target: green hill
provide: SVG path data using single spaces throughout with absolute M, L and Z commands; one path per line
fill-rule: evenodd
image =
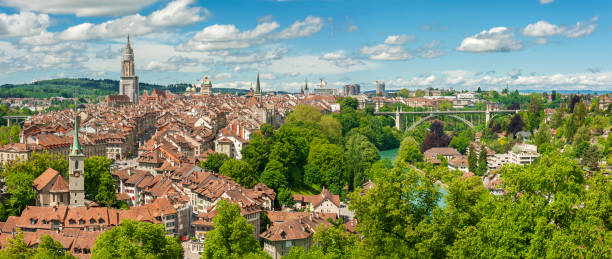
M 80 97 L 94 97 L 105 96 L 111 94 L 117 94 L 119 89 L 119 81 L 107 79 L 91 79 L 85 78 L 73 79 L 63 78 L 61 79 L 55 79 L 38 81 L 28 84 L 8 84 L 0 85 L 0 98 L 22 97 L 37 98 L 62 97 L 68 98 L 73 97 L 75 89 Z M 186 84 L 176 84 L 165 86 L 140 82 L 139 86 L 141 93 L 146 90 L 150 92 L 156 89 L 168 90 L 175 93 L 183 93 L 188 85 Z M 213 88 L 213 92 L 218 93 L 231 93 L 246 94 L 249 90 L 225 88 Z

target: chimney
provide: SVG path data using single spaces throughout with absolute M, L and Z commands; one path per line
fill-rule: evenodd
M 314 220 L 313 219 L 313 213 L 312 212 L 310 213 L 309 214 L 310 221 Z

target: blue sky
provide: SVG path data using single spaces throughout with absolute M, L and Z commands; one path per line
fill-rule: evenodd
M 385 81 L 389 89 L 433 87 L 464 89 L 501 89 L 507 85 L 511 88 L 549 90 L 573 89 L 612 90 L 611 43 L 612 37 L 611 1 L 527 0 L 503 1 L 429 1 L 422 0 L 318 1 L 229 0 L 225 1 L 165 0 L 0 0 L 0 83 L 15 83 L 62 77 L 83 77 L 119 79 L 120 54 L 129 32 L 135 53 L 137 74 L 142 82 L 166 84 L 183 82 L 196 83 L 204 74 L 213 78 L 213 86 L 249 88 L 257 73 L 261 73 L 263 90 L 298 91 L 305 79 L 318 85 L 320 77 L 332 88 L 349 83 L 360 83 L 363 89 L 373 89 L 376 80 Z

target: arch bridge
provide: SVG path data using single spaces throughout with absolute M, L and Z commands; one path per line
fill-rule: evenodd
M 394 112 L 379 112 L 377 109 L 374 113 L 374 115 L 383 115 L 392 116 L 395 121 L 395 126 L 398 130 L 402 129 L 402 115 L 406 114 L 419 115 L 426 115 L 414 123 L 413 122 L 407 130 L 413 130 L 417 126 L 422 123 L 436 116 L 443 115 L 447 115 L 460 121 L 466 124 L 471 128 L 476 126 L 469 120 L 458 115 L 485 114 L 485 123 L 489 124 L 488 123 L 490 119 L 492 114 L 501 113 L 517 113 L 521 110 L 503 110 L 497 109 L 491 110 L 488 105 L 486 110 L 466 110 L 432 111 L 415 111 L 403 112 L 400 107 Z

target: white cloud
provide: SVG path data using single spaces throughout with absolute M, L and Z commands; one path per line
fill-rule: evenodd
M 77 16 L 115 16 L 133 13 L 148 5 L 149 5 L 160 0 L 131 0 L 127 1 L 123 0 L 42 0 L 2 0 L 2 5 L 19 8 L 19 9 L 54 14 L 74 14 Z
M 45 30 L 45 28 L 49 26 L 50 22 L 49 16 L 46 14 L 37 14 L 30 12 L 21 12 L 18 14 L 13 14 L 9 15 L 4 13 L 0 13 L 0 37 L 14 37 L 35 35 L 40 33 Z
M 203 51 L 220 50 L 242 48 L 247 48 L 257 44 L 263 44 L 266 40 L 267 35 L 279 27 L 278 23 L 274 22 L 268 22 L 259 24 L 252 30 L 241 31 L 233 25 L 211 25 L 196 33 L 194 37 L 187 42 L 178 46 L 176 50 L 183 51 Z
M 257 23 L 262 23 L 272 21 L 274 20 L 274 16 L 272 15 L 267 15 L 262 17 L 261 17 L 257 19 Z
M 504 27 L 495 27 L 488 30 L 484 30 L 476 35 L 464 38 L 460 45 L 455 49 L 459 51 L 472 52 L 476 53 L 479 52 L 505 52 L 518 50 L 523 47 L 522 41 L 515 39 L 514 33 L 511 29 Z
M 409 35 L 403 34 L 401 35 L 391 35 L 386 38 L 384 42 L 384 44 L 391 45 L 402 45 L 415 40 L 416 39 L 414 35 Z
M 203 21 L 209 14 L 208 10 L 197 7 L 189 7 L 188 5 L 194 1 L 191 0 L 177 0 L 167 4 L 164 8 L 153 12 L 149 17 L 138 14 L 130 15 L 104 22 L 100 24 L 84 23 L 72 26 L 59 33 L 59 37 L 64 40 L 82 40 L 105 39 L 123 37 L 128 34 L 137 35 L 144 35 L 164 28 L 188 25 L 199 21 Z
M 358 30 L 358 27 L 355 25 L 351 25 L 348 27 L 348 31 L 350 32 L 354 32 Z
M 340 50 L 338 51 L 325 53 L 321 58 L 325 60 L 343 60 L 347 58 L 346 54 L 345 54 L 344 50 Z
M 281 39 L 289 39 L 293 38 L 304 37 L 313 35 L 321 30 L 323 26 L 324 22 L 322 18 L 318 17 L 309 16 L 303 21 L 297 21 L 293 23 L 290 27 L 283 30 L 276 35 L 276 38 Z
M 560 26 L 552 24 L 546 21 L 538 21 L 537 23 L 528 25 L 524 28 L 521 31 L 523 35 L 531 37 L 548 37 L 558 35 L 563 35 L 568 38 L 577 38 L 590 35 L 595 30 L 597 26 L 598 16 L 595 16 L 587 22 L 578 21 L 576 25 L 570 28 L 566 26 Z
M 433 58 L 438 57 L 444 55 L 444 52 L 439 49 L 438 48 L 440 44 L 440 41 L 434 40 L 430 41 L 432 42 L 426 42 L 416 50 L 422 54 L 419 55 L 423 58 Z
M 165 61 L 161 62 L 157 60 L 153 60 L 147 63 L 143 70 L 154 71 L 195 71 L 186 69 L 188 68 L 197 66 L 206 61 L 200 59 L 181 56 L 171 56 Z
M 539 0 L 540 4 L 549 4 L 555 1 L 553 0 Z
M 590 23 L 581 22 L 577 22 L 577 23 L 574 27 L 570 28 L 566 31 L 565 36 L 569 38 L 577 38 L 590 35 L 596 28 L 596 24 Z
M 168 27 L 189 25 L 204 20 L 211 15 L 207 9 L 198 7 L 189 7 L 189 5 L 194 3 L 194 0 L 177 0 L 172 2 L 171 2 L 164 8 L 151 13 L 148 18 L 151 25 L 157 27 Z
M 542 20 L 534 24 L 529 24 L 521 31 L 523 35 L 531 37 L 544 37 L 562 34 L 566 31 L 566 27 L 558 26 Z
M 372 46 L 364 46 L 360 49 L 360 53 L 364 55 L 368 55 L 370 59 L 375 60 L 407 60 L 412 59 L 413 55 L 409 53 L 401 46 L 392 46 L 384 44 Z

